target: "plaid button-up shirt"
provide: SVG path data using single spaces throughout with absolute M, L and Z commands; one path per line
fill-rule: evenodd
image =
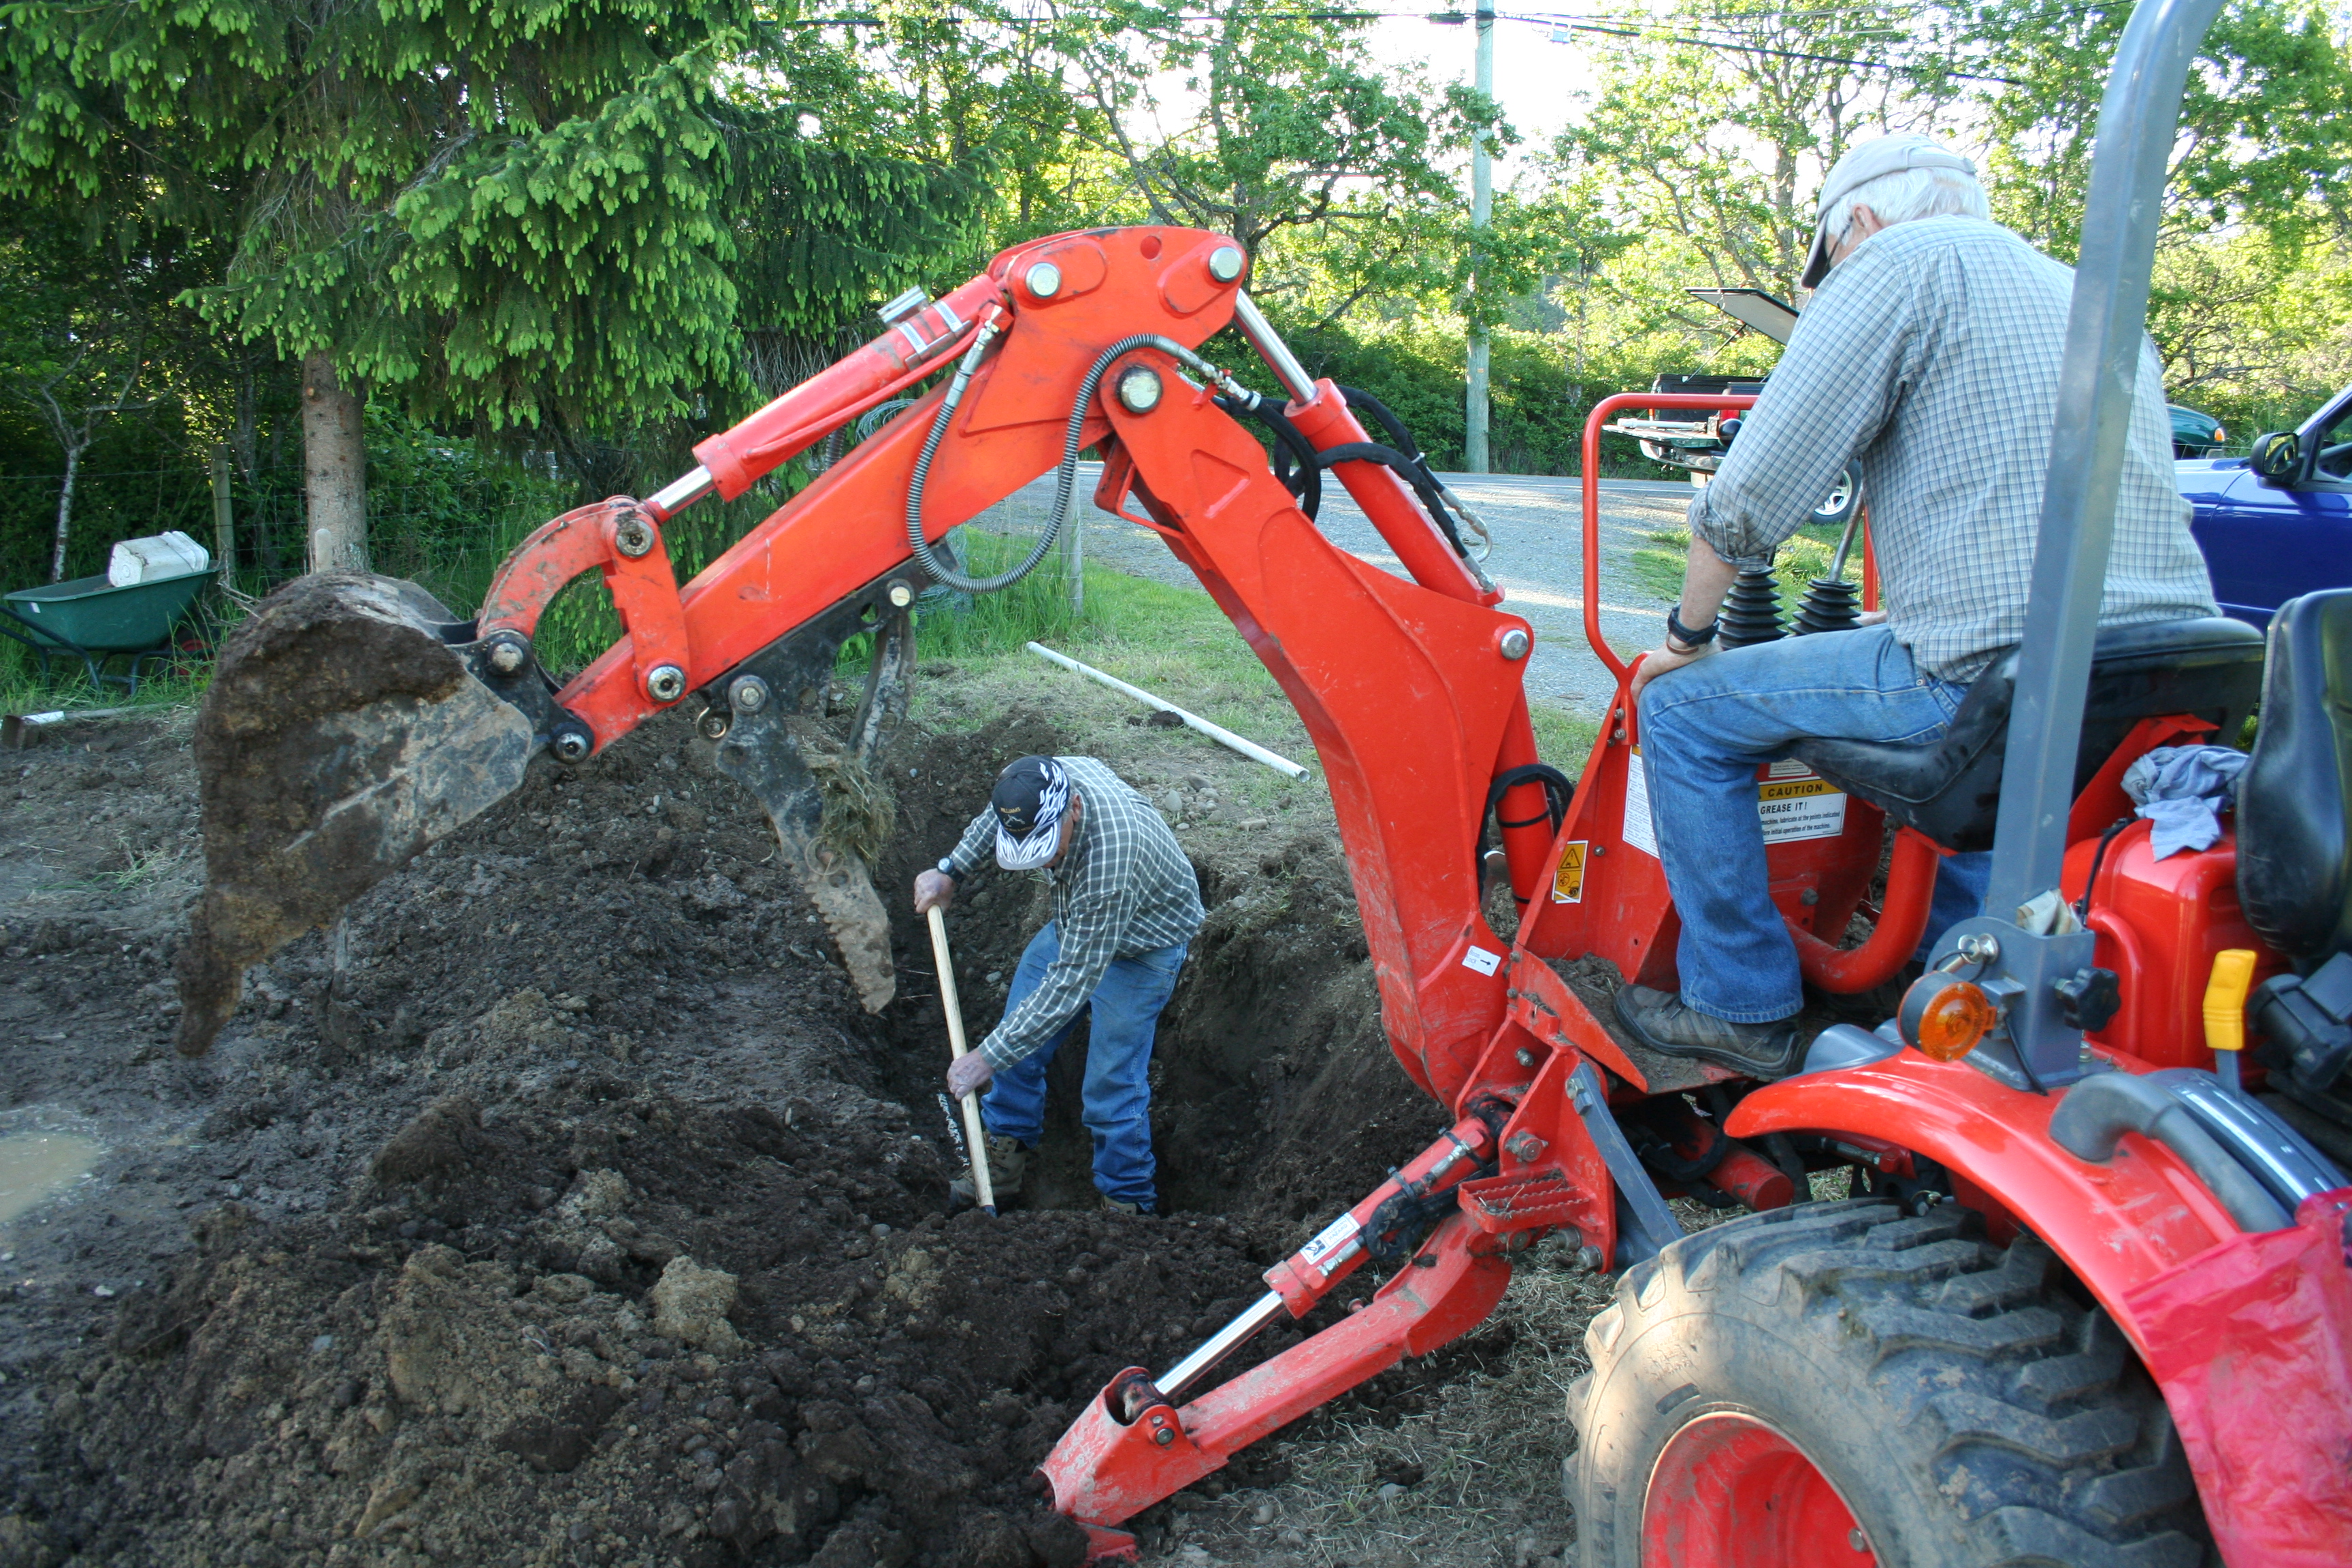
M 1715 478 L 1689 506 L 1690 529 L 1730 563 L 1765 565 L 1852 463 L 1863 479 L 1889 623 L 1925 676 L 1965 683 L 2022 637 L 2074 274 L 1992 222 L 1945 216 L 1897 224 L 1873 235 L 1832 271 L 1802 314 L 1778 365 Z M 2204 562 L 2189 532 L 2190 509 L 2173 486 L 2170 429 L 2158 357 L 2144 340 L 2100 616 L 2103 627 L 2218 614 Z
M 1205 919 L 1195 873 L 1166 822 L 1149 802 L 1097 759 L 1066 756 L 1055 758 L 1067 771 L 1082 807 L 1077 836 L 1059 866 L 1041 873 L 1052 885 L 1053 917 L 1058 925 L 1059 953 L 1039 984 L 1005 1015 L 979 1047 L 992 1068 L 1003 1069 L 1029 1056 L 1073 1018 L 1097 989 L 1112 961 L 1189 944 Z M 944 865 L 960 882 L 992 858 L 998 818 L 992 806 L 974 817 Z

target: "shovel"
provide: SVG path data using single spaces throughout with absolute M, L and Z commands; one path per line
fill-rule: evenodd
M 936 904 L 928 910 L 929 926 L 953 1058 L 961 1058 L 968 1050 L 942 911 Z M 961 1100 L 978 1206 L 993 1216 L 996 1211 L 987 1158 L 985 1137 L 976 1096 L 966 1094 Z

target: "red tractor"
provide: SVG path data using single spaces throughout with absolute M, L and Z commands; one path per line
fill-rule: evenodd
M 819 793 L 795 732 L 847 637 L 874 632 L 877 651 L 850 751 L 863 755 L 904 693 L 916 594 L 933 581 L 987 589 L 937 545 L 945 531 L 1057 463 L 1066 500 L 1082 447 L 1105 455 L 1096 502 L 1157 532 L 1223 606 L 1305 717 L 1334 798 L 1395 1055 L 1447 1121 L 1430 1146 L 1267 1274 L 1264 1299 L 1169 1370 L 1129 1369 L 1090 1402 L 1043 1466 L 1055 1501 L 1111 1556 L 1132 1549 L 1118 1525 L 1339 1393 L 1482 1321 L 1531 1243 L 1564 1236 L 1586 1268 L 1620 1276 L 1567 1413 L 1582 1436 L 1568 1478 L 1586 1564 L 1982 1564 L 2352 1563 L 2352 1188 L 2277 1108 L 2343 1148 L 2347 1103 L 2334 1091 L 2352 1035 L 2352 595 L 2316 595 L 2283 609 L 2268 641 L 2228 620 L 2094 632 L 2158 204 L 2184 71 L 2218 0 L 2151 0 L 2133 14 L 2101 124 L 2026 642 L 1977 682 L 1946 739 L 1924 749 L 1820 741 L 1759 778 L 1759 809 L 1777 808 L 1771 887 L 1818 986 L 1852 994 L 1885 983 L 1918 941 L 1940 853 L 1991 846 L 1994 912 L 1955 928 L 1889 1024 L 1824 1029 L 1796 1075 L 1766 1086 L 1622 1044 L 1593 1009 L 1592 973 L 1671 986 L 1675 920 L 1639 789 L 1638 715 L 1621 693 L 1577 782 L 1538 759 L 1521 681 L 1533 635 L 1468 556 L 1451 502 L 1386 410 L 1307 374 L 1243 293 L 1249 258 L 1226 237 L 1160 226 L 1066 234 L 1013 248 L 945 299 L 896 300 L 876 342 L 696 449 L 701 467 L 659 493 L 575 510 L 526 541 L 467 623 L 411 585 L 354 574 L 307 578 L 276 595 L 232 640 L 198 726 L 212 884 L 182 963 L 184 1049 L 202 1050 L 236 1001 L 241 970 L 516 786 L 538 752 L 576 767 L 648 717 L 689 703 L 720 767 L 758 795 L 873 1006 L 892 990 L 887 926 L 862 869 L 822 847 Z M 2159 862 L 2117 785 L 2131 759 L 2179 736 L 2234 737 L 2259 696 L 2263 721 L 2231 837 Z M 680 589 L 666 558 L 663 526 L 710 490 L 730 498 L 850 419 L 953 364 L 952 374 Z M 540 671 L 530 639 L 557 590 L 593 568 L 613 594 L 627 636 L 561 689 Z M 1385 1277 L 1328 1329 L 1220 1383 L 1216 1369 L 1268 1323 L 1306 1314 L 1368 1265 Z M 1391 575 L 1332 546 L 1308 515 L 1326 469 L 1362 505 L 1404 568 Z M 1288 400 L 1263 398 L 1196 352 L 1229 322 L 1260 353 Z M 1586 432 L 1586 619 L 1595 651 L 1627 673 L 1597 634 L 1594 447 L 1606 403 Z M 1685 1237 L 1664 1200 L 1679 1192 L 1758 1211 Z M 1523 912 L 1507 935 L 1484 912 L 1497 862 Z M 1838 946 L 1857 910 L 1876 921 L 1861 947 Z M 1290 456 L 1279 478 L 1246 417 Z M 1852 1195 L 1811 1202 L 1832 1171 Z M 1891 830 L 1884 894 L 1865 910 Z

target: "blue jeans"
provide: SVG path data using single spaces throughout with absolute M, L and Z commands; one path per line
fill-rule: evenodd
M 1800 1012 L 1804 999 L 1795 946 L 1769 895 L 1766 848 L 1757 808 L 1757 767 L 1785 757 L 1801 738 L 1828 737 L 1926 744 L 1943 735 L 1967 689 L 1922 676 L 1889 628 L 1881 626 L 1782 640 L 1730 650 L 1661 676 L 1643 693 L 1640 736 L 1654 832 L 1682 926 L 1677 953 L 1682 1000 L 1697 1011 L 1733 1023 L 1771 1023 Z M 1949 857 L 1940 868 L 1927 933 L 1928 944 L 1953 921 L 1980 910 L 1990 857 Z
M 1179 944 L 1134 957 L 1114 959 L 1089 1001 L 1091 1017 L 1083 1091 L 1083 1120 L 1092 1135 L 1094 1184 L 1107 1198 L 1139 1204 L 1148 1212 L 1156 1207 L 1155 1164 L 1150 1144 L 1149 1069 L 1158 1016 L 1169 1000 L 1187 951 Z M 983 1121 L 991 1135 L 1011 1136 L 1033 1147 L 1043 1135 L 1047 1068 L 1077 1026 L 1075 1017 L 1034 1053 L 993 1076 L 982 1100 Z M 1056 926 L 1049 921 L 1031 941 L 1019 962 L 1005 1005 L 1008 1013 L 1036 987 L 1060 952 Z

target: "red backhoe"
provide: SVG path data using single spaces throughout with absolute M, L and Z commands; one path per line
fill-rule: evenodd
M 1307 374 L 1246 297 L 1248 258 L 1226 237 L 1160 226 L 1065 234 L 1013 248 L 945 298 L 895 300 L 881 338 L 695 450 L 700 467 L 657 494 L 577 509 L 522 544 L 468 623 L 409 584 L 359 575 L 310 577 L 276 595 L 231 641 L 199 725 L 211 886 L 182 963 L 184 1049 L 205 1049 L 254 962 L 515 787 L 539 753 L 575 768 L 654 714 L 688 706 L 723 769 L 760 797 L 871 1006 L 892 992 L 887 925 L 860 865 L 825 847 L 817 774 L 862 761 L 904 697 L 916 595 L 934 582 L 987 589 L 944 549 L 945 531 L 1056 465 L 1064 501 L 1084 447 L 1104 455 L 1096 503 L 1158 533 L 1216 599 L 1305 717 L 1335 802 L 1394 1053 L 1446 1122 L 1425 1150 L 1266 1274 L 1264 1299 L 1170 1369 L 1130 1368 L 1091 1400 L 1043 1466 L 1055 1500 L 1108 1556 L 1132 1551 L 1120 1524 L 1345 1389 L 1479 1324 L 1536 1240 L 1563 1236 L 1583 1268 L 1618 1277 L 1567 1412 L 1581 1436 L 1567 1475 L 1586 1564 L 1716 1565 L 2255 1564 L 2352 1563 L 2352 1188 L 2298 1127 L 2345 1146 L 2337 1084 L 2352 1029 L 2352 594 L 2315 595 L 2281 611 L 2268 641 L 2228 620 L 2095 631 L 2160 185 L 2185 68 L 2219 0 L 2150 0 L 2134 12 L 2103 112 L 2026 643 L 1976 683 L 1947 739 L 1921 749 L 1819 741 L 1759 777 L 1776 900 L 1818 987 L 1854 994 L 1888 980 L 1917 942 L 1942 853 L 1992 848 L 1990 911 L 1948 932 L 1894 1021 L 1824 1029 L 1795 1076 L 1764 1086 L 1621 1043 L 1566 970 L 1673 984 L 1675 917 L 1650 836 L 1623 665 L 1598 635 L 1597 428 L 1639 394 L 1602 404 L 1585 434 L 1585 622 L 1622 690 L 1575 782 L 1538 759 L 1521 681 L 1534 635 L 1464 550 L 1461 518 L 1384 408 Z M 2234 738 L 2259 697 L 2262 725 L 2231 834 L 2159 862 L 2117 783 L 2131 759 L 2181 737 Z M 944 370 L 944 380 L 680 588 L 662 543 L 666 524 L 710 491 L 730 499 L 860 413 Z M 593 569 L 611 591 L 627 636 L 560 689 L 534 658 L 536 621 L 560 588 Z M 830 752 L 810 724 L 841 644 L 866 632 L 877 648 L 852 742 Z M 1403 566 L 1392 575 L 1331 545 L 1310 516 L 1324 472 L 1348 488 Z M 1219 1366 L 1269 1322 L 1306 1315 L 1346 1282 L 1362 1302 L 1304 1342 L 1220 1383 Z M 1261 355 L 1283 395 L 1261 396 L 1197 352 L 1230 323 Z M 1676 1193 L 1757 1211 L 1685 1237 L 1665 1201 Z M 1487 920 L 1490 824 L 1520 917 L 1502 932 Z M 1860 947 L 1840 946 L 1857 912 L 1875 922 Z

